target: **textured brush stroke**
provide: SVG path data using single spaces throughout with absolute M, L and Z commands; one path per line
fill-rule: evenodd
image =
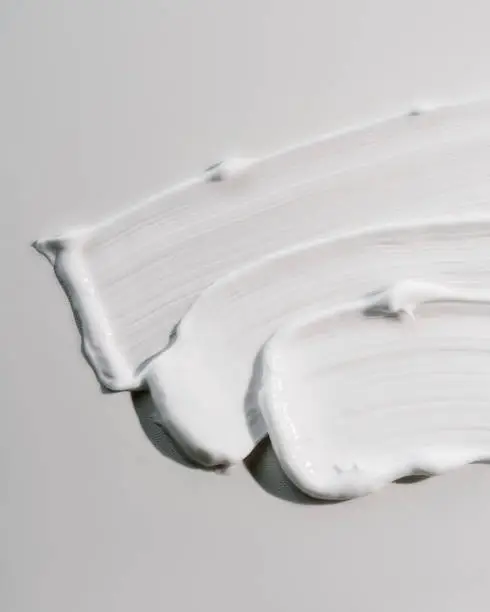
M 411 281 L 398 283 L 369 304 L 389 313 L 411 315 L 401 318 L 365 318 L 366 299 L 325 310 L 300 315 L 283 327 L 270 339 L 261 355 L 262 379 L 259 401 L 276 455 L 288 476 L 305 494 L 322 499 L 344 499 L 367 494 L 398 478 L 413 474 L 441 473 L 473 461 L 490 459 L 490 350 L 490 291 L 479 291 Z
M 326 308 L 365 297 L 365 307 L 379 303 L 377 295 L 367 295 L 376 290 L 382 290 L 405 278 L 430 278 L 437 283 L 474 288 L 490 285 L 490 267 L 487 262 L 490 251 L 490 217 L 479 216 L 471 219 L 458 218 L 372 228 L 303 245 L 264 258 L 223 278 L 202 293 L 179 325 L 177 337 L 173 345 L 150 362 L 143 374 L 163 420 L 174 436 L 196 459 L 208 465 L 237 462 L 249 454 L 257 442 L 266 435 L 267 429 L 257 405 L 256 391 L 262 381 L 256 358 L 265 342 L 292 316 L 307 308 Z
M 35 247 L 49 258 L 78 318 L 85 354 L 102 384 L 110 390 L 136 389 L 141 381 L 136 372 L 143 362 L 166 346 L 172 329 L 206 287 L 234 270 L 261 256 L 339 231 L 360 230 L 362 226 L 398 220 L 412 221 L 422 217 L 461 211 L 489 210 L 486 197 L 490 191 L 488 164 L 490 145 L 490 107 L 487 102 L 429 110 L 417 116 L 399 116 L 362 128 L 345 131 L 298 145 L 258 159 L 233 160 L 211 167 L 206 173 L 162 192 L 116 216 L 82 231 L 35 242 Z

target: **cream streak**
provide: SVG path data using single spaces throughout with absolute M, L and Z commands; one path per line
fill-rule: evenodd
M 490 458 L 490 351 L 490 291 L 449 287 L 425 282 L 409 281 L 398 283 L 378 296 L 296 316 L 270 339 L 261 355 L 261 387 L 259 401 L 275 452 L 285 471 L 297 486 L 313 497 L 332 499 L 355 497 L 371 492 L 395 479 L 414 473 L 441 473 L 469 462 Z M 419 306 L 414 319 L 374 317 L 374 313 L 411 313 Z
M 456 290 L 462 285 L 468 289 L 490 286 L 490 268 L 488 264 L 490 249 L 490 216 L 478 216 L 472 219 L 459 217 L 376 227 L 298 246 L 266 257 L 221 279 L 202 293 L 179 325 L 177 337 L 172 346 L 151 361 L 142 373 L 164 422 L 178 441 L 198 460 L 209 465 L 236 462 L 245 457 L 268 431 L 257 404 L 257 392 L 261 384 L 260 360 L 256 359 L 265 342 L 294 315 L 304 309 L 326 308 L 363 298 L 365 307 L 379 300 L 377 293 L 406 278 L 427 278 Z M 382 294 L 388 309 L 401 308 L 409 312 L 413 309 L 413 300 L 424 296 L 424 285 L 419 285 L 405 295 L 400 289 Z M 336 358 L 336 345 L 331 348 L 331 360 Z
M 97 225 L 78 232 L 35 242 L 36 248 L 50 259 L 79 319 L 84 352 L 100 381 L 111 390 L 133 389 L 141 384 L 138 368 L 167 345 L 170 332 L 204 289 L 222 277 L 258 258 L 339 231 L 359 230 L 368 225 L 407 222 L 449 213 L 487 212 L 490 183 L 488 164 L 490 145 L 490 105 L 484 103 L 430 110 L 415 117 L 407 115 L 315 140 L 258 159 L 232 160 L 211 169 Z

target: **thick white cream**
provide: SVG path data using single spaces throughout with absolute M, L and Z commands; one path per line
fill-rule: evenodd
M 149 387 L 165 425 L 192 458 L 207 466 L 240 461 L 268 431 L 257 402 L 257 389 L 260 384 L 260 350 L 269 337 L 293 315 L 305 308 L 325 308 L 355 300 L 405 278 L 430 278 L 433 282 L 490 286 L 486 259 L 490 244 L 490 103 L 430 110 L 417 116 L 407 115 L 315 140 L 260 158 L 229 160 L 211 167 L 203 173 L 97 225 L 33 244 L 48 258 L 68 296 L 81 330 L 83 351 L 101 383 L 111 391 Z M 177 335 L 170 334 L 180 320 Z
M 368 493 L 400 477 L 416 473 L 440 473 L 472 461 L 490 458 L 490 376 L 490 291 L 463 289 L 411 281 L 397 284 L 379 296 L 345 304 L 323 311 L 304 313 L 288 323 L 270 339 L 261 355 L 261 386 L 259 401 L 274 449 L 285 471 L 297 486 L 313 497 L 334 499 L 354 497 Z M 415 320 L 373 317 L 375 304 L 387 313 L 413 313 L 414 308 L 425 303 L 417 312 Z
M 208 464 L 232 463 L 243 459 L 267 432 L 257 402 L 257 391 L 261 383 L 260 365 L 257 356 L 267 339 L 294 315 L 304 309 L 326 308 L 365 297 L 367 305 L 372 295 L 406 278 L 430 278 L 435 282 L 448 284 L 456 289 L 461 284 L 470 289 L 490 285 L 488 258 L 490 251 L 490 216 L 467 219 L 458 216 L 444 220 L 393 225 L 369 229 L 306 244 L 271 255 L 229 275 L 202 292 L 179 326 L 177 338 L 173 345 L 150 362 L 143 374 L 151 390 L 156 406 L 175 437 L 199 460 Z M 400 289 L 394 294 L 386 293 L 390 306 L 410 311 L 410 300 L 424 290 L 423 284 L 408 294 L 409 300 L 402 300 L 404 296 Z M 335 346 L 331 356 L 335 360 Z
M 85 231 L 36 242 L 36 248 L 49 257 L 79 319 L 85 353 L 101 383 L 111 390 L 134 389 L 140 384 L 137 367 L 166 346 L 171 331 L 203 289 L 230 272 L 261 256 L 339 231 L 355 230 L 376 223 L 417 219 L 445 212 L 486 210 L 486 198 L 490 190 L 488 155 L 490 148 L 490 104 L 482 103 L 430 110 L 417 116 L 400 116 L 370 126 L 323 137 L 258 159 L 231 160 L 207 171 Z

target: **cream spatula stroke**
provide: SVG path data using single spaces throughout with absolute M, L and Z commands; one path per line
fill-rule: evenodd
M 35 241 L 34 246 L 49 259 L 77 317 L 85 355 L 102 385 L 113 391 L 137 389 L 140 380 L 136 373 L 141 364 L 167 345 L 171 331 L 205 288 L 227 274 L 260 257 L 333 232 L 355 230 L 374 223 L 398 220 L 408 220 L 448 212 L 481 210 L 490 189 L 488 162 L 490 147 L 490 104 L 485 101 L 465 105 L 435 108 L 416 116 L 402 115 L 366 126 L 325 136 L 258 158 L 229 160 L 149 198 L 97 224 Z
M 261 384 L 259 402 L 276 455 L 289 478 L 306 494 L 319 499 L 346 499 L 370 493 L 398 478 L 413 474 L 438 474 L 471 462 L 490 458 L 490 291 L 449 287 L 420 281 L 404 281 L 396 284 L 375 298 L 368 311 L 402 316 L 398 318 L 366 316 L 366 299 L 314 312 L 303 313 L 287 323 L 268 341 L 261 355 Z
M 149 362 L 140 375 L 148 386 L 164 423 L 177 441 L 197 460 L 208 465 L 235 463 L 246 457 L 268 430 L 257 404 L 256 390 L 260 385 L 260 371 L 254 366 L 256 358 L 264 344 L 289 318 L 307 308 L 324 308 L 363 298 L 367 305 L 378 298 L 368 295 L 374 289 L 383 289 L 404 278 L 431 278 L 437 283 L 471 288 L 490 285 L 490 267 L 487 262 L 490 251 L 490 217 L 479 216 L 475 218 L 456 218 L 372 228 L 299 246 L 262 259 L 220 280 L 202 293 L 179 325 L 177 336 L 172 346 Z

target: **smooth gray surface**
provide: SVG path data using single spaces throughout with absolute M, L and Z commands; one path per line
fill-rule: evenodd
M 129 395 L 102 395 L 91 372 L 79 354 L 79 339 L 64 297 L 48 265 L 27 246 L 31 240 L 53 230 L 97 219 L 231 154 L 257 155 L 325 131 L 411 109 L 415 103 L 468 100 L 490 94 L 488 1 L 402 1 L 186 0 L 1 0 L 0 5 L 0 197 L 2 216 L 2 322 L 1 501 L 2 519 L 0 609 L 6 612 L 132 612 L 136 610 L 284 611 L 299 610 L 430 612 L 488 611 L 490 604 L 489 534 L 490 466 L 474 466 L 412 485 L 394 485 L 379 494 L 349 503 L 329 505 L 290 503 L 266 492 L 241 465 L 224 476 L 192 469 L 160 455 L 144 434 Z M 139 405 L 139 416 L 148 426 L 148 411 Z M 262 479 L 266 490 L 275 477 L 270 474 Z

